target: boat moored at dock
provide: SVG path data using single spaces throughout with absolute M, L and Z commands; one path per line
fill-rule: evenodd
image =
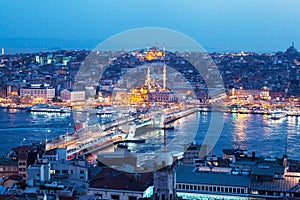
M 37 105 L 30 107 L 27 108 L 27 111 L 30 112 L 44 112 L 61 113 L 69 113 L 71 112 L 71 108 L 70 107 L 62 106 L 51 105 L 43 104 L 37 104 Z

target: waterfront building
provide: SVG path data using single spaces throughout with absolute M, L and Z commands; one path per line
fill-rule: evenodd
M 60 99 L 64 101 L 69 101 L 73 102 L 86 100 L 85 99 L 85 91 L 75 91 L 72 89 L 63 89 L 60 93 Z
M 300 172 L 288 171 L 289 167 L 287 163 L 287 158 L 285 155 L 281 158 L 257 157 L 253 151 L 251 156 L 246 155 L 244 150 L 236 149 L 224 149 L 223 152 L 224 159 L 230 160 L 230 164 L 225 167 L 221 167 L 219 158 L 214 165 L 208 166 L 197 166 L 199 167 L 181 165 L 177 167 L 176 175 L 176 184 L 177 194 L 179 197 L 191 199 L 240 199 L 289 198 L 300 198 L 300 187 L 299 183 L 300 179 Z
M 85 93 L 86 99 L 92 98 L 90 99 L 95 99 L 96 95 L 96 91 L 95 87 L 91 86 L 87 86 L 86 88 L 85 86 Z
M 178 165 L 176 171 L 176 190 L 178 196 L 184 198 L 203 199 L 204 197 L 208 197 L 216 199 L 241 199 L 248 196 L 251 180 L 249 176 L 234 176 L 230 174 L 224 173 L 211 173 L 207 171 L 203 172 L 192 166 L 188 166 Z
M 47 99 L 45 100 L 51 99 L 55 97 L 55 88 L 54 88 L 47 84 L 31 84 L 30 86 L 24 87 L 20 89 L 20 94 L 21 98 L 26 97 L 24 96 L 29 96 L 35 98 L 40 98 Z
M 135 88 L 131 90 L 131 97 L 130 99 L 132 103 L 145 102 L 176 102 L 178 99 L 177 95 L 172 91 L 166 88 L 166 66 L 164 62 L 163 79 L 163 87 L 162 87 L 153 79 L 151 79 L 150 72 L 150 66 L 148 66 L 147 72 L 146 79 L 143 85 L 139 87 Z

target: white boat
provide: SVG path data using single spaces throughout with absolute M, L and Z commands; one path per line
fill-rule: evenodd
M 42 104 L 38 104 L 38 105 L 31 107 L 30 107 L 26 109 L 30 112 L 46 112 L 63 113 L 67 113 L 71 112 L 71 109 L 68 107 L 57 106 L 51 105 Z
M 279 110 L 273 110 L 275 111 L 271 111 L 270 114 L 269 118 L 275 120 L 281 119 L 286 117 L 287 115 L 287 113 L 283 111 Z

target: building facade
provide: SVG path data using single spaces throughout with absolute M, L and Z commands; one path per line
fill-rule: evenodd
M 10 159 L 2 158 L 0 160 L 0 177 L 7 177 L 13 175 L 18 175 L 18 164 L 17 162 Z
M 61 100 L 66 101 L 76 102 L 77 101 L 81 101 L 85 100 L 85 91 L 74 91 L 70 89 L 65 89 L 60 92 L 60 96 Z
M 25 87 L 21 88 L 20 90 L 20 94 L 21 98 L 28 96 L 35 98 L 38 98 L 51 99 L 55 97 L 55 88 L 52 87 L 46 84 L 32 84 L 32 85 Z
M 141 174 L 134 173 L 130 173 L 118 171 L 111 168 L 105 167 L 94 177 L 93 177 L 89 183 L 89 186 L 87 190 L 87 194 L 103 198 L 103 199 L 124 200 L 137 200 L 143 198 L 150 198 L 153 194 L 153 173 L 139 173 Z
M 44 182 L 50 180 L 50 163 L 35 163 L 37 164 L 30 165 L 28 168 L 28 185 L 31 186 L 39 185 Z

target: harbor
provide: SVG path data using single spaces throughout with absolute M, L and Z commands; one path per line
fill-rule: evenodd
M 48 151 L 57 148 L 67 148 L 67 159 L 72 159 L 78 154 L 86 154 L 100 150 L 104 148 L 117 142 L 129 142 L 133 143 L 141 141 L 139 139 L 134 137 L 136 130 L 148 126 L 155 128 L 162 128 L 166 125 L 179 119 L 194 113 L 198 113 L 198 108 L 187 108 L 180 111 L 172 112 L 166 110 L 163 112 L 167 113 L 165 119 L 155 113 L 148 113 L 147 116 L 148 120 L 144 120 L 144 122 L 138 124 L 134 123 L 135 119 L 131 116 L 127 118 L 117 119 L 107 124 L 100 125 L 96 124 L 92 126 L 86 127 L 86 129 L 80 129 L 75 132 L 71 134 L 65 135 L 60 136 L 60 138 L 55 138 L 51 140 L 46 141 L 46 150 Z

